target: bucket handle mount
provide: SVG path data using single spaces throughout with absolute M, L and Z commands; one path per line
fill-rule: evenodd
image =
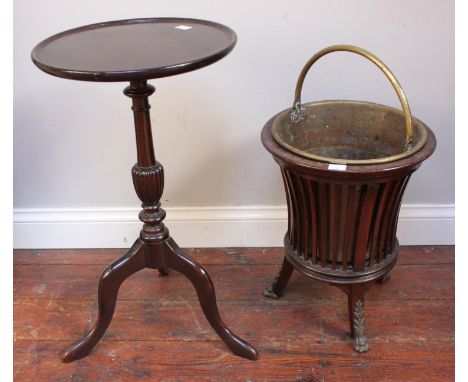
M 402 107 L 406 126 L 406 143 L 405 148 L 408 152 L 413 146 L 413 127 L 412 118 L 409 105 L 401 86 L 389 68 L 377 57 L 368 51 L 358 47 L 349 45 L 334 45 L 321 50 L 314 55 L 305 65 L 300 74 L 296 85 L 294 101 L 291 116 L 291 122 L 295 123 L 305 118 L 305 111 L 301 104 L 301 95 L 303 83 L 306 75 L 313 64 L 325 55 L 333 52 L 344 51 L 355 53 L 366 58 L 375 64 L 385 75 L 391 83 L 397 94 Z

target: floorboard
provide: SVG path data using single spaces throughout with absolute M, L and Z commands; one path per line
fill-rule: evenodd
M 15 250 L 14 256 L 14 381 L 241 381 L 245 382 L 274 381 L 454 381 L 454 246 L 415 246 L 401 248 L 399 263 L 392 272 L 390 281 L 381 286 L 375 286 L 366 297 L 366 320 L 370 349 L 367 353 L 357 355 L 352 349 L 348 331 L 346 297 L 337 288 L 315 281 L 295 272 L 282 298 L 278 300 L 264 299 L 262 292 L 275 276 L 283 255 L 280 248 L 231 248 L 189 249 L 189 254 L 206 266 L 214 281 L 220 312 L 227 325 L 236 333 L 254 344 L 262 356 L 256 363 L 232 355 L 209 326 L 202 312 L 191 284 L 180 274 L 173 272 L 167 277 L 160 277 L 154 270 L 144 270 L 134 275 L 122 285 L 114 318 L 105 335 L 88 357 L 70 364 L 60 362 L 60 352 L 93 325 L 97 309 L 96 296 L 98 279 L 105 267 L 124 253 L 125 249 L 61 250 Z

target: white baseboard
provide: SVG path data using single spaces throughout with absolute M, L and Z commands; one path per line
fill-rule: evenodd
M 92 208 L 70 209 L 30 209 L 14 209 L 14 248 L 128 248 L 138 236 L 141 225 L 137 217 L 140 208 Z M 282 241 L 287 225 L 287 211 L 285 206 L 249 206 L 247 207 L 189 207 L 167 208 L 167 216 L 164 222 L 179 245 L 183 247 L 259 247 L 282 246 Z M 455 241 L 455 205 L 402 205 L 397 234 L 401 245 L 453 245 Z

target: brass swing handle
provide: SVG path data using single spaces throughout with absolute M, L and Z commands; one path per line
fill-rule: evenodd
M 371 53 L 359 47 L 348 45 L 334 45 L 324 49 L 315 54 L 305 65 L 300 74 L 296 85 L 294 102 L 291 115 L 291 121 L 294 123 L 304 118 L 304 110 L 301 105 L 301 93 L 304 80 L 306 75 L 313 64 L 326 54 L 339 51 L 345 51 L 358 54 L 366 58 L 379 67 L 391 83 L 397 94 L 401 104 L 405 118 L 406 130 L 406 150 L 410 150 L 412 147 L 413 135 L 413 127 L 412 118 L 409 105 L 401 86 L 391 71 L 381 60 Z

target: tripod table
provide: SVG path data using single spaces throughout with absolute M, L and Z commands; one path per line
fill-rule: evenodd
M 145 268 L 159 269 L 160 274 L 167 274 L 168 267 L 178 271 L 187 277 L 196 289 L 200 304 L 209 323 L 234 354 L 253 360 L 259 358 L 256 349 L 229 330 L 223 322 L 218 311 L 213 283 L 207 271 L 198 263 L 182 251 L 171 237 L 163 222 L 165 211 L 159 206 L 164 184 L 164 167 L 155 159 L 148 98 L 156 89 L 147 80 L 175 75 L 198 69 L 216 62 L 228 54 L 236 44 L 236 34 L 224 25 L 208 21 L 182 18 L 146 18 L 106 22 L 84 26 L 57 34 L 39 43 L 33 50 L 31 56 L 35 64 L 46 73 L 63 78 L 86 81 L 112 82 L 125 81 L 131 83 L 124 90 L 124 94 L 131 98 L 137 145 L 137 162 L 132 169 L 133 183 L 137 194 L 142 203 L 142 210 L 138 217 L 144 223 L 140 236 L 126 254 L 107 268 L 101 276 L 98 290 L 99 314 L 93 329 L 83 338 L 67 349 L 63 357 L 64 363 L 87 356 L 101 338 L 112 320 L 119 288 L 123 281 L 135 272 Z

